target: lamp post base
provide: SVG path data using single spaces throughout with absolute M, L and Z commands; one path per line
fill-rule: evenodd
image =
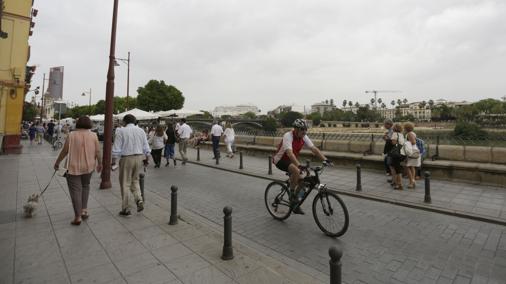
M 112 186 L 111 181 L 103 181 L 105 180 L 101 181 L 100 186 L 99 188 L 102 189 L 110 189 Z

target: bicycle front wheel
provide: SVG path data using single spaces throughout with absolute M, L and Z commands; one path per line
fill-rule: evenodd
M 273 217 L 278 220 L 283 220 L 289 217 L 291 211 L 288 187 L 284 184 L 279 182 L 271 182 L 267 187 L 265 191 L 265 204 L 269 213 Z
M 346 206 L 340 197 L 335 193 L 326 191 L 322 191 L 315 196 L 312 206 L 313 215 L 316 223 L 320 229 L 327 235 L 333 237 L 338 237 L 343 235 L 347 231 L 349 224 L 349 215 Z

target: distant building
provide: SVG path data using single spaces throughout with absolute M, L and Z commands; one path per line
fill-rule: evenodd
M 319 112 L 322 116 L 324 112 L 328 112 L 332 111 L 336 109 L 336 107 L 333 102 L 333 100 L 330 101 L 326 100 L 328 101 L 323 101 L 319 103 L 316 103 L 311 106 L 311 113 Z
M 248 112 L 252 112 L 256 114 L 258 114 L 260 111 L 257 106 L 251 105 L 239 105 L 235 106 L 218 106 L 213 110 L 212 115 L 215 117 L 220 117 L 224 115 L 237 116 L 244 114 Z
M 291 105 L 281 105 L 270 111 L 268 113 L 269 116 L 274 116 L 282 112 L 287 112 L 289 111 L 298 112 L 304 115 L 306 115 L 308 114 L 307 110 L 305 106 L 302 106 L 293 104 Z

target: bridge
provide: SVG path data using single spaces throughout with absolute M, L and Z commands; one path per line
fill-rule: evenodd
M 232 125 L 234 128 L 253 129 L 263 129 L 262 120 L 256 119 L 228 119 L 225 121 L 230 121 Z M 212 125 L 214 120 L 212 119 L 188 119 L 186 123 L 195 128 L 211 128 Z M 220 120 L 220 122 L 222 121 L 224 120 Z

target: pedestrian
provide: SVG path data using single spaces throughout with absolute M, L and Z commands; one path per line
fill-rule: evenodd
M 220 140 L 223 133 L 223 128 L 219 125 L 218 121 L 214 121 L 214 123 L 211 129 L 211 135 L 213 150 L 214 155 L 213 159 L 218 159 L 220 158 L 219 145 Z
M 43 137 L 45 130 L 43 126 L 43 125 L 38 122 L 36 124 L 36 140 L 39 145 L 43 143 Z
M 30 145 L 32 145 L 34 140 L 35 140 L 36 135 L 37 131 L 37 127 L 38 122 L 34 122 L 29 126 L 28 131 L 30 141 Z
M 47 130 L 48 140 L 51 144 L 53 143 L 53 139 L 54 133 L 55 125 L 53 121 L 54 120 L 50 120 L 50 121 L 47 125 Z
M 384 155 L 384 163 L 385 171 L 387 176 L 391 176 L 390 164 L 391 162 L 389 157 L 388 154 L 392 148 L 391 138 L 393 133 L 393 128 L 392 130 L 393 122 L 391 119 L 386 119 L 384 122 L 384 126 L 386 130 L 383 135 L 383 139 L 385 142 L 383 153 Z
M 151 146 L 152 150 L 151 151 L 151 155 L 155 164 L 155 168 L 160 168 L 162 152 L 165 146 L 166 141 L 167 137 L 162 126 L 161 125 L 157 125 L 154 132 L 153 132 L 148 141 Z
M 54 164 L 54 169 L 58 170 L 61 161 L 66 157 L 65 167 L 67 170 L 65 175 L 74 211 L 74 218 L 71 225 L 80 225 L 82 219 L 87 219 L 89 215 L 87 208 L 91 177 L 94 170 L 100 172 L 102 168 L 102 162 L 100 154 L 100 147 L 98 139 L 95 133 L 91 132 L 92 124 L 91 120 L 87 116 L 82 116 L 77 121 L 76 126 L 76 130 L 68 135 L 63 148 Z
M 234 153 L 232 149 L 233 143 L 234 145 L 235 136 L 235 132 L 230 122 L 228 121 L 225 126 L 224 137 L 224 141 L 227 147 L 227 157 L 232 158 L 234 157 Z
M 139 172 L 142 166 L 142 162 L 146 166 L 151 151 L 144 130 L 135 125 L 136 119 L 133 115 L 127 113 L 122 120 L 125 126 L 116 129 L 115 138 L 112 150 L 113 157 L 112 162 L 114 167 L 119 157 L 119 179 L 122 201 L 122 209 L 118 214 L 122 216 L 130 216 L 131 212 L 129 209 L 129 195 L 128 190 L 132 193 L 137 207 L 137 212 L 141 212 L 144 208 L 143 200 L 140 192 L 139 179 Z
M 392 185 L 394 185 L 394 189 L 399 190 L 403 190 L 402 179 L 402 170 L 401 161 L 405 159 L 405 154 L 401 151 L 405 141 L 404 137 L 402 134 L 402 128 L 401 124 L 397 123 L 393 125 L 393 133 L 391 138 L 392 144 L 392 149 L 390 153 L 392 178 Z M 396 151 L 394 155 L 394 151 Z
M 417 147 L 416 142 L 416 133 L 412 130 L 414 130 L 414 126 L 412 122 L 407 122 L 404 124 L 404 128 L 406 135 L 405 139 L 406 143 L 407 152 L 411 153 L 418 152 L 418 155 L 415 156 L 407 155 L 406 162 L 407 173 L 409 181 L 408 188 L 415 188 L 416 186 L 415 180 L 416 174 L 416 167 L 421 167 L 421 158 L 420 151 Z
M 176 161 L 174 147 L 175 149 L 176 137 L 176 136 L 173 123 L 169 122 L 168 124 L 167 122 L 167 128 L 165 132 L 167 138 L 164 151 L 164 155 L 166 159 L 166 167 L 170 165 L 169 164 L 170 159 L 173 159 L 174 165 L 175 167 L 176 165 Z
M 181 156 L 182 160 L 182 164 L 185 165 L 187 160 L 187 148 L 188 142 L 193 131 L 192 131 L 191 127 L 187 124 L 186 123 L 186 119 L 182 117 L 181 122 L 181 123 L 178 129 L 179 139 L 179 152 Z

